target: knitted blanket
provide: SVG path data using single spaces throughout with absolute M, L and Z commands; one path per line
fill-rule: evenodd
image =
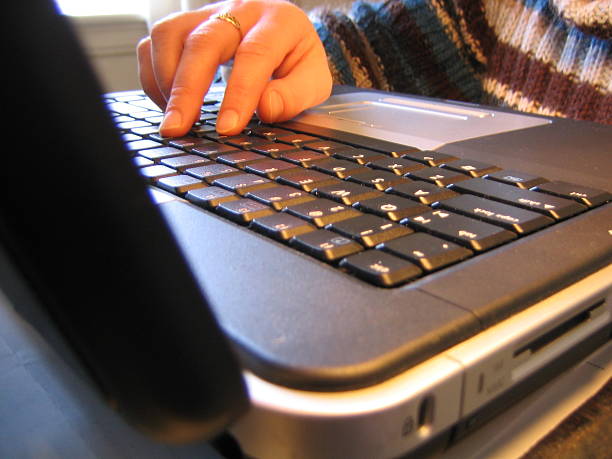
M 504 106 L 527 112 L 612 124 L 612 0 L 388 0 L 382 3 L 356 2 L 348 14 L 339 11 L 316 10 L 311 17 L 327 51 L 330 67 L 336 83 Z

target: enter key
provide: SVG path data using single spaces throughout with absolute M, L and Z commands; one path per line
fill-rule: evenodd
M 520 234 L 527 234 L 534 231 L 554 223 L 553 219 L 539 213 L 497 202 L 471 195 L 463 195 L 440 202 L 438 207 L 472 217 L 480 220 L 499 225 Z

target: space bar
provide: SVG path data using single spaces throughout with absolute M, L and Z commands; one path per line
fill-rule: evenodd
M 479 178 L 468 180 L 453 184 L 450 188 L 454 191 L 477 195 L 542 213 L 550 216 L 557 220 L 564 219 L 588 209 L 585 206 L 573 201 L 533 191 L 520 189 L 516 187 L 493 181 Z

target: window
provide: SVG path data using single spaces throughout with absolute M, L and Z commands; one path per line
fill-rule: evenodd
M 85 1 L 81 0 L 55 0 L 59 9 L 63 14 L 77 16 L 107 15 L 122 14 L 135 14 L 145 16 L 148 14 L 149 4 L 149 0 L 89 0 Z

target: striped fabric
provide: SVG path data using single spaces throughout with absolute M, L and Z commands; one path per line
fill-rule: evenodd
M 313 22 L 327 50 L 330 67 L 336 83 L 505 106 L 527 112 L 580 119 L 612 124 L 612 0 L 388 0 L 382 3 L 356 2 L 348 14 L 336 11 L 318 10 L 312 14 Z

